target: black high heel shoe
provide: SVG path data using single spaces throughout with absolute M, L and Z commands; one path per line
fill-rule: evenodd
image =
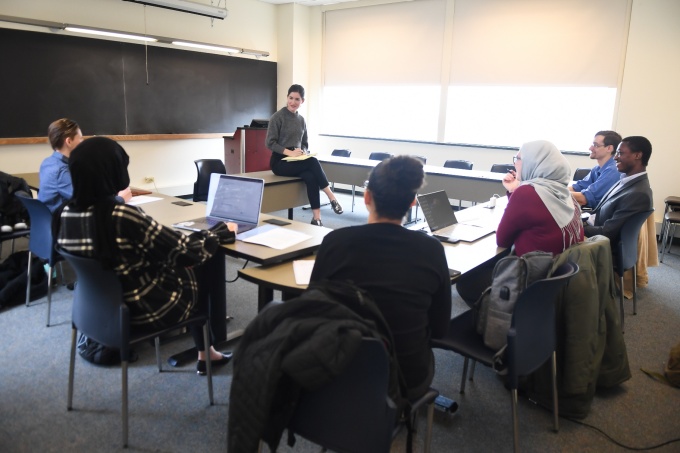
M 337 200 L 332 200 L 330 201 L 333 211 L 337 214 L 342 214 L 343 212 L 343 210 L 341 206 Z
M 211 360 L 211 366 L 214 367 L 221 366 L 225 365 L 230 362 L 233 356 L 233 352 L 225 352 L 220 354 L 222 354 L 222 358 L 217 360 Z M 197 375 L 205 375 L 207 371 L 207 366 L 205 360 L 197 360 Z

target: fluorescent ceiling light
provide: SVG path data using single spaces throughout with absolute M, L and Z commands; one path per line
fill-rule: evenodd
M 203 44 L 181 41 L 172 41 L 172 44 L 185 47 L 189 47 L 217 51 L 231 53 L 240 53 L 241 49 L 234 48 L 230 47 L 218 46 Z
M 145 36 L 137 35 L 133 35 L 124 33 L 109 31 L 94 29 L 76 27 L 70 26 L 66 26 L 64 29 L 67 31 L 88 34 L 100 35 L 105 36 L 112 37 L 135 40 L 139 40 L 149 42 L 156 42 L 159 41 L 155 38 Z
M 67 24 L 10 16 L 0 15 L 0 22 L 7 22 L 40 27 L 44 27 L 54 32 L 66 31 L 125 39 L 168 44 L 229 53 L 237 53 L 254 56 L 258 58 L 263 57 L 268 57 L 271 53 L 264 51 L 238 48 L 229 46 L 224 46 L 195 42 L 178 40 L 174 38 L 150 35 L 138 35 L 110 30 L 95 28 L 72 24 Z
M 185 0 L 123 0 L 145 5 L 158 7 L 205 16 L 222 20 L 226 18 L 228 13 L 227 9 L 205 4 L 197 3 Z
M 255 50 L 243 49 L 241 50 L 241 54 L 252 55 L 259 58 L 260 57 L 267 57 L 270 55 L 269 52 Z

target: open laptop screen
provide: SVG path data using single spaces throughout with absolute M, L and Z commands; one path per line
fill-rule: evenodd
M 455 215 L 452 209 L 447 195 L 445 191 L 439 191 L 426 194 L 418 195 L 417 198 L 426 220 L 429 226 L 431 231 L 437 231 L 457 223 Z
M 231 220 L 242 223 L 246 223 L 257 224 L 259 217 L 264 182 L 260 179 L 232 176 L 230 175 L 214 174 L 210 177 L 219 179 L 218 183 L 214 184 L 215 181 L 211 181 L 208 197 L 208 202 L 207 211 L 209 212 L 208 216 Z

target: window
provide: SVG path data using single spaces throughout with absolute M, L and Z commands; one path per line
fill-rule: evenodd
M 324 27 L 324 84 L 321 103 L 322 133 L 354 136 L 501 146 L 517 146 L 527 140 L 544 139 L 553 141 L 560 149 L 583 150 L 595 131 L 612 128 L 619 76 L 626 44 L 629 1 L 609 0 L 540 1 L 536 0 L 425 0 L 326 11 Z

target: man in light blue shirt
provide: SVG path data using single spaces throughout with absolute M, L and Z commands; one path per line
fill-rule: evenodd
M 592 144 L 589 149 L 590 151 L 590 159 L 595 159 L 598 163 L 585 178 L 569 186 L 569 190 L 580 205 L 591 208 L 597 206 L 601 199 L 612 186 L 619 181 L 622 175 L 618 171 L 613 157 L 621 141 L 621 136 L 617 133 L 613 131 L 599 131 L 595 136 Z
M 38 194 L 38 198 L 53 212 L 72 197 L 73 190 L 71 178 L 68 166 L 68 158 L 71 152 L 84 139 L 78 124 L 74 121 L 66 118 L 62 118 L 50 124 L 48 128 L 48 137 L 53 153 L 42 162 L 40 169 L 40 186 Z
M 48 128 L 48 138 L 54 153 L 42 161 L 39 174 L 40 186 L 38 193 L 38 199 L 44 203 L 52 213 L 67 201 L 71 199 L 73 194 L 73 188 L 68 163 L 69 156 L 75 147 L 83 141 L 83 136 L 78 124 L 74 121 L 67 118 L 62 118 L 50 124 Z M 132 195 L 129 187 L 118 193 L 119 201 L 128 203 Z

